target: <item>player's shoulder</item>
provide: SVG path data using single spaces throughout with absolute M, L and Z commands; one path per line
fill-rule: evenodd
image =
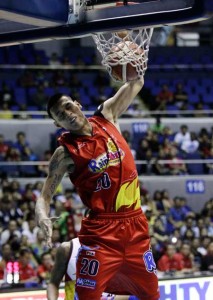
M 71 242 L 72 241 L 67 241 L 69 242 L 65 242 L 61 243 L 61 244 L 57 249 L 57 255 L 63 257 L 65 260 L 67 257 L 67 260 L 70 254 L 72 245 Z
M 60 246 L 63 250 L 64 251 L 67 253 L 68 251 L 68 253 L 73 252 L 71 251 L 75 248 L 79 248 L 81 246 L 80 243 L 79 239 L 77 238 L 73 238 L 72 240 L 65 242 L 63 242 Z
M 68 159 L 71 160 L 70 154 L 68 150 L 65 146 L 61 145 L 57 147 L 54 152 L 51 159 L 52 160 L 58 159 L 60 161 L 58 162 L 62 162 L 64 159 Z

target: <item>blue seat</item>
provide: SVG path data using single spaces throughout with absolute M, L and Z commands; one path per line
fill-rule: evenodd
M 190 94 L 189 93 L 188 98 L 189 103 L 193 104 L 198 103 L 200 99 L 199 100 L 199 95 L 197 94 Z
M 155 86 L 155 82 L 152 80 L 148 80 L 150 79 L 146 80 L 145 79 L 144 85 L 146 88 L 150 88 L 151 89 Z
M 207 94 L 203 95 L 203 102 L 206 104 L 213 104 L 213 94 Z
M 44 90 L 45 94 L 49 97 L 50 97 L 55 94 L 55 93 L 54 89 L 50 87 L 46 87 Z
M 204 174 L 204 168 L 202 163 L 190 163 L 186 164 L 188 172 L 191 175 L 200 175 Z M 201 155 L 197 152 L 193 153 L 186 154 L 185 159 L 191 159 L 195 160 L 197 159 L 201 159 Z
M 26 94 L 26 90 L 23 88 L 15 88 L 15 93 L 16 103 L 19 105 L 25 104 L 27 103 Z
M 70 88 L 66 87 L 58 87 L 57 89 L 59 93 L 65 94 L 66 95 L 70 95 L 71 91 Z
M 167 105 L 166 106 L 166 110 L 169 111 L 179 111 L 179 108 L 175 105 L 169 104 Z

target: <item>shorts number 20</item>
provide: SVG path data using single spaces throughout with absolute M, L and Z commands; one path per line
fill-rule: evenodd
M 98 261 L 94 259 L 90 260 L 86 258 L 83 258 L 81 262 L 82 266 L 83 265 L 80 271 L 80 274 L 85 275 L 89 274 L 91 276 L 96 276 L 98 272 L 99 266 L 99 261 Z

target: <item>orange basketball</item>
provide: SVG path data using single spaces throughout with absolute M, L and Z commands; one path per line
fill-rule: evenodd
M 109 54 L 108 64 L 111 68 L 111 74 L 114 79 L 120 81 L 129 81 L 136 80 L 139 76 L 136 67 L 139 64 L 144 64 L 144 50 L 140 48 L 138 48 L 138 45 L 134 43 L 129 41 L 124 41 L 126 42 L 121 42 L 112 47 Z

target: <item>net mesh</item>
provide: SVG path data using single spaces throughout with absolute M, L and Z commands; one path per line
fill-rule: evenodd
M 113 32 L 97 33 L 91 34 L 96 44 L 97 48 L 100 53 L 102 57 L 102 63 L 106 68 L 113 80 L 117 81 L 125 81 L 125 76 L 123 76 L 121 80 L 116 79 L 112 74 L 112 68 L 118 65 L 127 66 L 127 64 L 131 64 L 136 70 L 139 77 L 144 76 L 145 72 L 147 68 L 149 47 L 153 31 L 153 28 L 136 28 L 138 29 L 127 30 L 120 32 Z

